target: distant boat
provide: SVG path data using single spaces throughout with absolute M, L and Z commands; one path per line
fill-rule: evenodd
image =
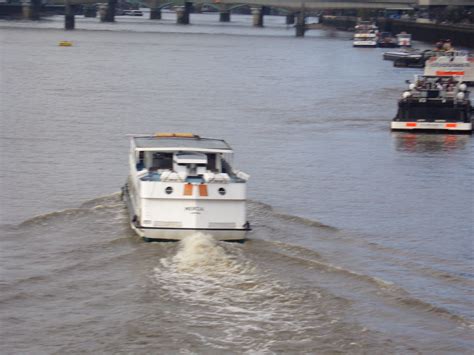
M 398 47 L 411 47 L 411 41 L 412 37 L 411 34 L 408 34 L 404 32 L 400 32 L 402 33 L 396 35 Z
M 218 240 L 245 240 L 250 227 L 246 219 L 246 188 L 249 175 L 232 167 L 233 150 L 224 140 L 199 137 L 193 134 L 184 133 L 154 134 L 131 136 L 130 160 L 130 172 L 128 180 L 123 189 L 123 194 L 129 209 L 131 228 L 146 241 L 161 240 L 180 240 L 198 231 L 209 234 Z
M 395 50 L 383 53 L 383 59 L 393 61 L 395 67 L 421 68 L 425 67 L 425 62 L 433 55 L 433 51 L 429 50 L 422 50 L 407 48 Z
M 122 15 L 131 16 L 143 16 L 143 12 L 140 10 L 123 10 Z
M 378 27 L 370 21 L 363 21 L 358 23 L 355 27 L 355 33 L 353 39 L 353 47 L 376 47 L 377 43 Z
M 448 76 L 456 76 L 462 81 L 469 85 L 474 85 L 474 54 L 466 51 L 456 51 L 437 51 L 426 61 L 424 73 L 425 75 Z
M 378 37 L 377 42 L 378 47 L 387 48 L 393 48 L 398 47 L 398 45 L 397 38 L 393 36 L 390 32 L 381 32 Z

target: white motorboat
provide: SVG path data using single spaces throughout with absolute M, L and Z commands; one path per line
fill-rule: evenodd
M 474 54 L 466 51 L 436 51 L 431 58 L 426 61 L 425 66 L 424 75 L 439 76 L 455 76 L 469 85 L 474 85 Z
M 353 39 L 353 47 L 377 47 L 378 31 L 378 27 L 370 21 L 363 21 L 358 23 L 355 27 L 355 33 Z
M 417 56 L 421 57 L 423 51 L 419 50 L 410 48 L 403 48 L 401 49 L 397 49 L 389 51 L 383 53 L 383 59 L 386 60 L 394 61 L 398 59 L 403 58 Z
M 461 81 L 456 77 L 440 76 L 428 76 L 416 75 L 414 84 L 409 82 L 408 90 L 404 91 L 401 98 L 398 103 L 398 111 L 396 117 L 391 121 L 391 130 L 414 131 L 445 131 L 463 133 L 472 133 L 472 109 L 466 84 Z
M 241 241 L 246 239 L 247 232 L 251 230 L 246 218 L 246 188 L 249 175 L 234 168 L 232 164 L 233 150 L 224 140 L 199 137 L 193 134 L 183 133 L 163 133 L 152 135 L 131 135 L 130 157 L 130 174 L 127 182 L 123 189 L 123 195 L 129 211 L 131 228 L 146 241 L 161 240 L 180 240 L 198 231 L 212 235 L 216 240 Z

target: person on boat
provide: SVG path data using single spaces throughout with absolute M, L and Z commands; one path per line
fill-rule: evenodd
M 452 45 L 451 40 L 448 39 L 444 41 L 442 48 L 445 52 L 450 52 L 454 50 Z

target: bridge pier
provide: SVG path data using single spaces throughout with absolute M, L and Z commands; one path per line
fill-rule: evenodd
M 108 0 L 107 4 L 103 7 L 100 10 L 100 16 L 101 22 L 115 22 L 115 14 L 116 10 L 117 0 Z
M 219 21 L 222 22 L 230 22 L 231 16 L 230 10 L 221 10 L 220 12 Z
M 22 14 L 24 19 L 31 20 L 39 20 L 40 16 L 41 0 L 29 0 L 31 1 L 26 1 L 22 3 Z
M 177 24 L 188 24 L 190 23 L 189 18 L 190 20 L 190 14 L 192 6 L 192 3 L 190 2 L 185 2 L 183 7 L 179 7 L 176 11 L 177 17 Z
M 287 15 L 286 16 L 286 23 L 287 25 L 291 25 L 295 23 L 295 14 L 289 14 Z
M 162 19 L 162 17 L 161 8 L 150 8 L 150 19 L 153 20 L 158 20 Z
M 263 27 L 263 23 L 264 23 L 263 19 L 264 15 L 264 8 L 257 8 L 255 7 L 251 9 L 251 11 L 253 19 L 253 26 L 256 27 Z
M 75 10 L 73 5 L 65 3 L 65 20 L 64 25 L 65 30 L 74 30 L 75 28 Z
M 306 29 L 305 17 L 305 13 L 302 11 L 298 13 L 296 20 L 295 31 L 296 29 L 296 37 L 304 37 Z

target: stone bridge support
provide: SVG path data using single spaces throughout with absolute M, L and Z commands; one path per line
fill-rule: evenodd
M 150 9 L 150 19 L 153 20 L 158 20 L 162 19 L 162 15 L 161 11 L 160 2 L 159 0 L 154 0 L 149 3 Z
M 183 7 L 181 7 L 176 10 L 177 18 L 177 24 L 189 24 L 190 22 L 190 14 L 192 7 L 192 2 L 185 2 Z
M 295 23 L 295 14 L 293 13 L 286 15 L 286 23 L 287 25 L 291 25 Z
M 108 0 L 108 3 L 100 9 L 100 20 L 103 22 L 115 22 L 115 11 L 116 13 L 117 0 Z
M 75 28 L 75 10 L 74 5 L 72 5 L 68 3 L 66 3 L 65 6 L 65 19 L 64 26 L 65 30 L 74 30 Z
M 306 19 L 305 13 L 304 11 L 300 11 L 297 15 L 296 20 L 295 31 L 296 29 L 296 37 L 304 37 L 306 30 L 306 26 L 305 17 Z
M 253 20 L 253 26 L 256 27 L 263 27 L 264 21 L 263 22 L 264 14 L 264 7 L 254 7 L 251 9 Z
M 161 10 L 160 8 L 150 8 L 150 19 L 153 20 L 158 20 L 162 19 L 162 15 Z
M 23 17 L 24 19 L 33 20 L 39 20 L 40 16 L 41 0 L 28 0 L 30 1 L 26 1 L 22 2 L 22 9 Z
M 219 14 L 219 21 L 222 22 L 230 22 L 231 18 L 231 14 L 230 9 L 224 7 L 220 9 Z

